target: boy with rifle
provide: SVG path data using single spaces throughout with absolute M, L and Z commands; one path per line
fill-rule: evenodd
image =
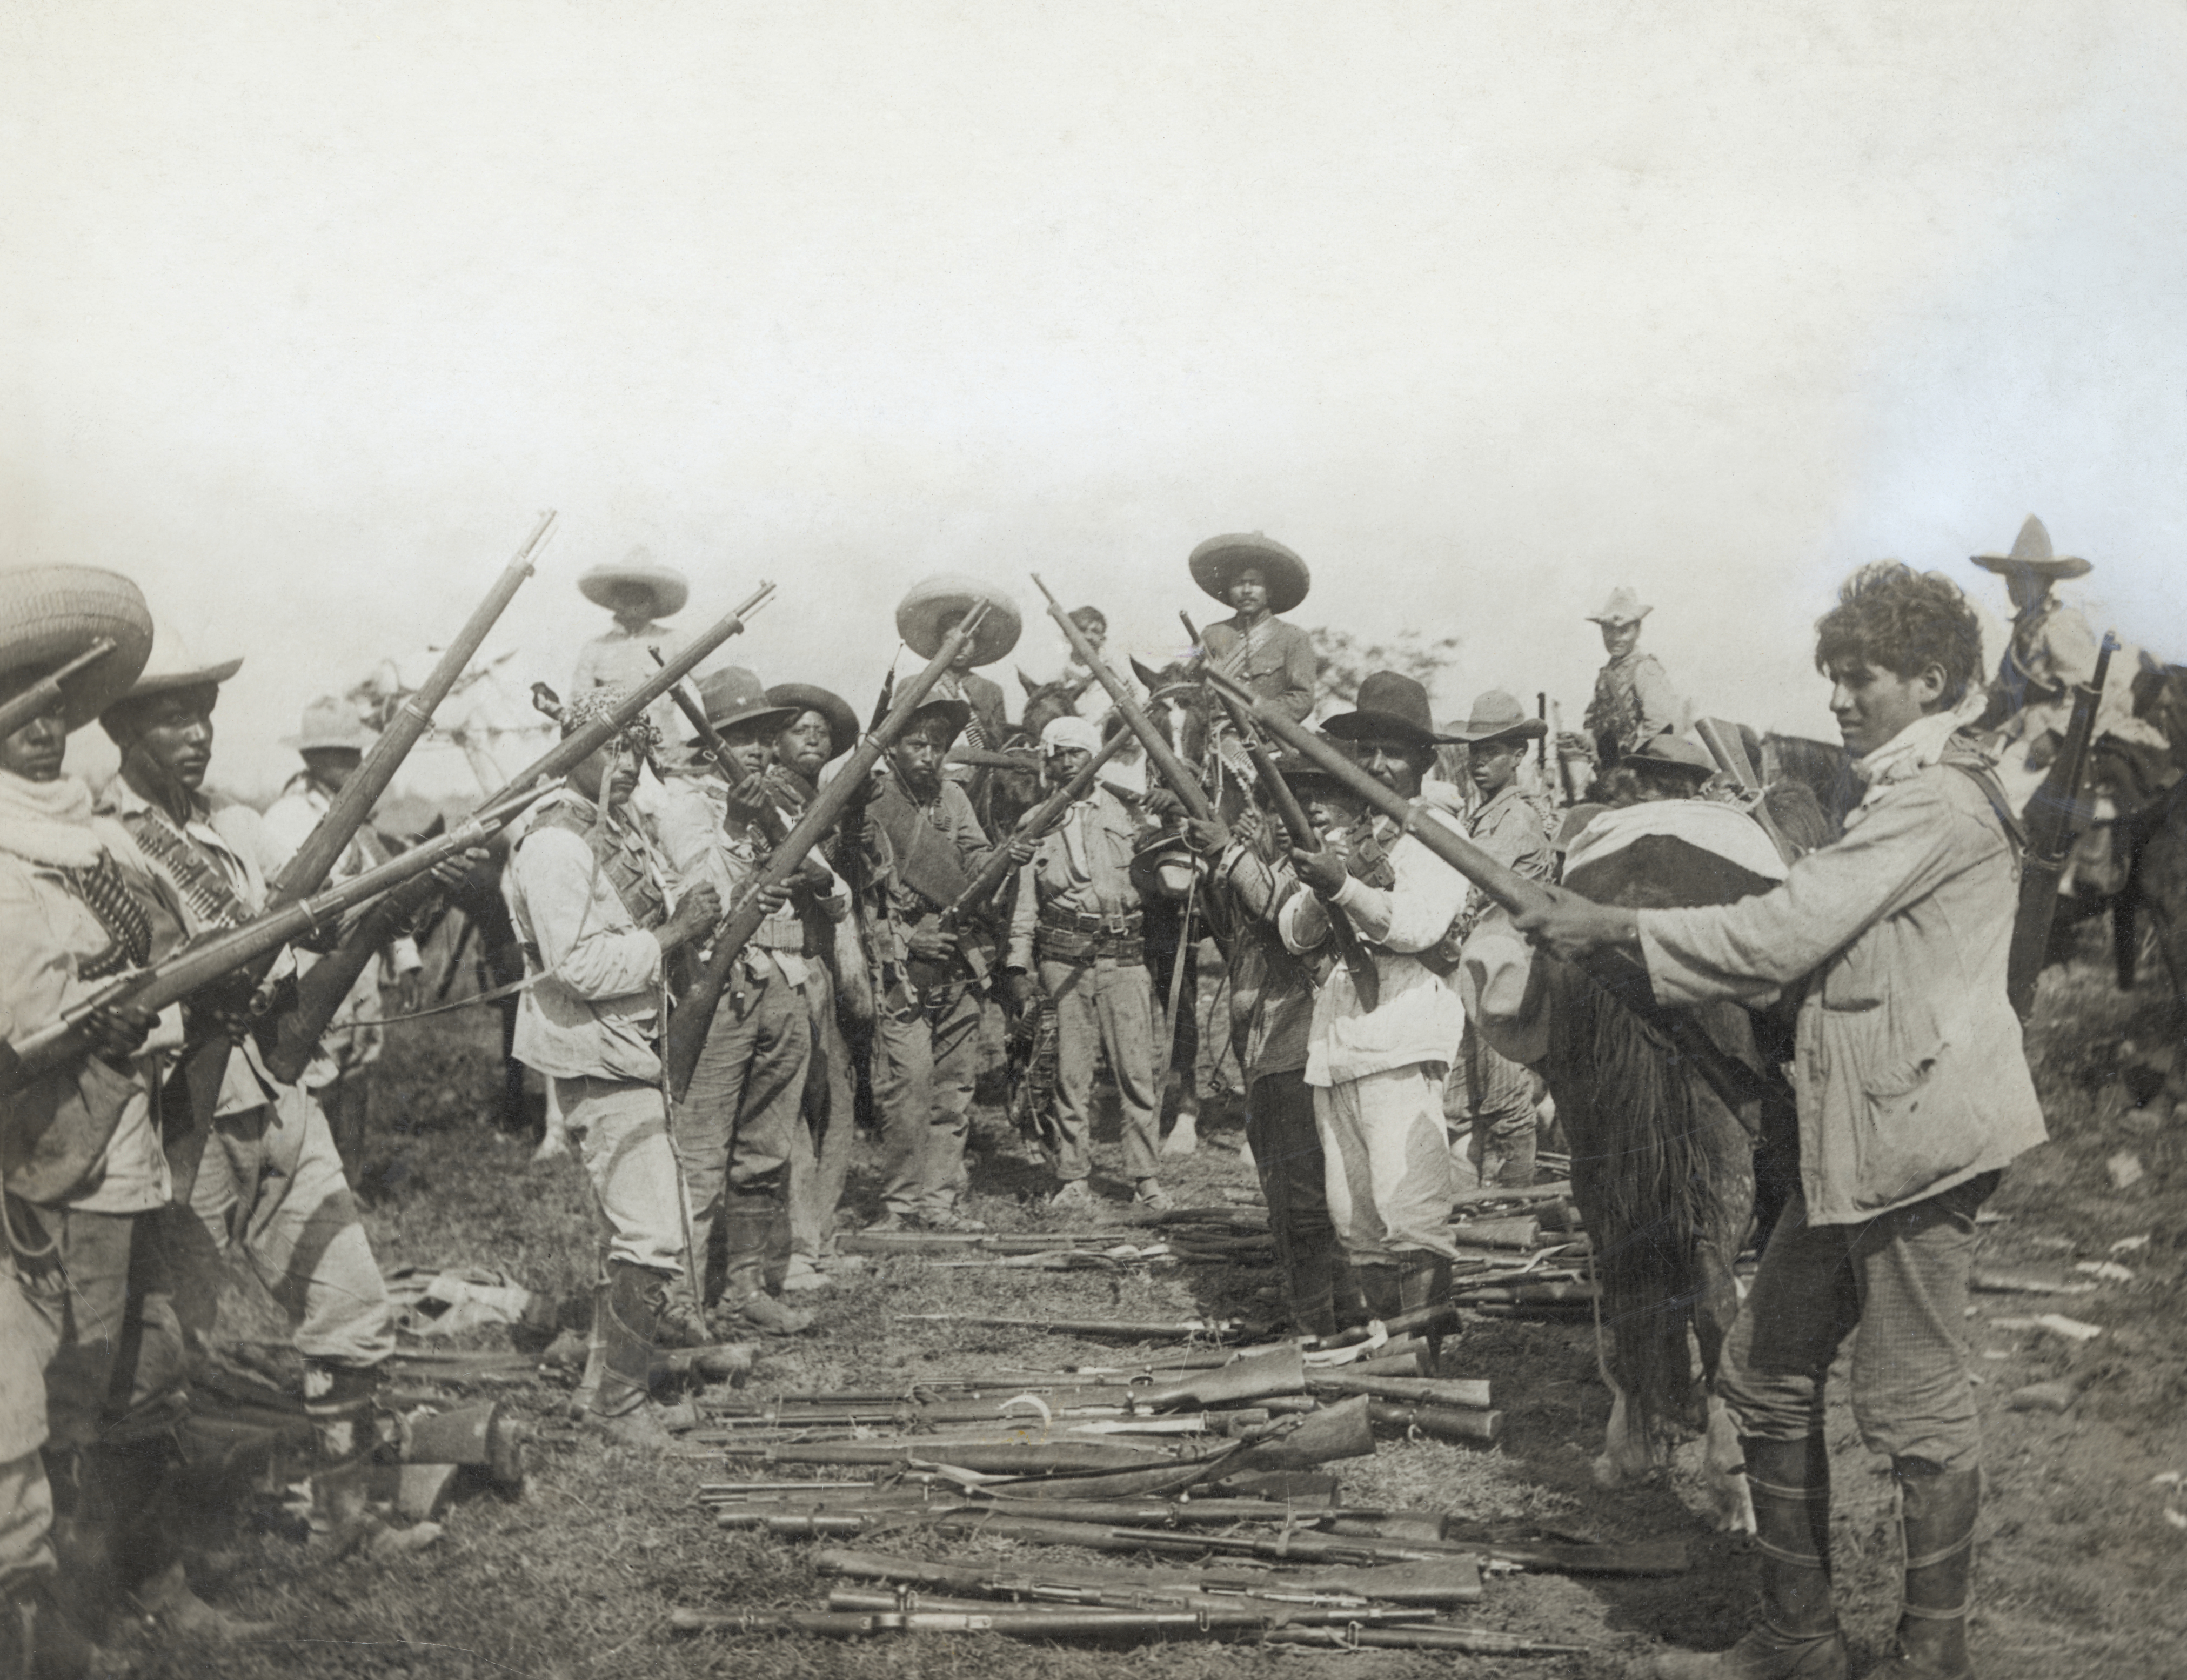
M 675 1138 L 690 1211 L 694 1301 L 726 1314 L 728 1334 L 795 1334 L 810 1328 L 812 1318 L 779 1300 L 791 1250 L 790 1175 L 813 1042 L 804 990 L 818 957 L 807 954 L 807 930 L 788 892 L 774 889 L 762 898 L 769 913 L 739 956 L 711 1022 L 689 1087 L 673 1110 Z M 731 666 L 702 681 L 698 703 L 736 781 L 707 753 L 693 753 L 687 773 L 669 774 L 644 816 L 666 864 L 672 903 L 704 884 L 722 904 L 733 904 L 785 832 L 766 776 L 775 738 L 795 716 L 791 708 L 772 704 L 754 672 Z M 797 883 L 801 892 L 829 895 L 834 880 L 818 860 L 808 858 Z M 710 1248 L 717 1225 L 723 1237 L 727 1263 L 719 1280 L 711 1275 Z
M 1853 1411 L 1866 1445 L 1889 1458 L 1899 1491 L 1905 1566 L 1896 1651 L 1875 1676 L 1965 1680 L 1971 1556 L 1980 1499 L 1980 1431 L 1962 1335 L 1979 1211 L 2011 1160 L 2046 1136 L 2006 982 L 2021 864 L 2016 825 L 1987 756 L 1954 733 L 1954 712 L 1981 668 L 1980 622 L 1959 589 L 1942 576 L 1881 561 L 1854 572 L 1818 626 L 1816 664 L 1832 685 L 1831 706 L 1866 790 L 1837 842 L 1802 856 L 1775 888 L 1728 906 L 1641 911 L 1597 905 L 1567 892 L 1515 919 L 1537 942 L 1568 961 L 1609 951 L 1644 961 L 1655 999 L 1672 1008 L 1724 999 L 1758 1007 L 1805 981 L 1797 1029 L 1799 1192 L 1779 1216 L 1725 1351 L 1718 1386 L 1740 1429 L 1758 1527 L 1763 1604 L 1755 1628 L 1727 1653 L 1664 1656 L 1657 1672 L 1674 1680 L 1831 1680 L 1848 1671 L 1830 1591 L 1825 1384 L 1840 1347 L 1850 1338 Z
M 1143 829 L 1115 795 L 1097 785 L 1064 814 L 1059 824 L 1035 845 L 1020 870 L 1006 968 L 1014 1003 L 1022 1012 L 1043 992 L 1057 1009 L 1058 1059 L 1053 1113 L 1051 1165 L 1061 1185 L 1049 1199 L 1051 1207 L 1081 1209 L 1098 1205 L 1090 1186 L 1094 1071 L 1097 1048 L 1106 1054 L 1122 1104 L 1126 1172 L 1134 1183 L 1133 1205 L 1158 1211 L 1171 1205 L 1156 1175 L 1159 1090 L 1155 1082 L 1151 979 L 1144 958 L 1139 893 L 1130 872 Z M 1103 744 L 1098 726 L 1073 714 L 1050 721 L 1041 734 L 1043 773 L 1049 789 L 1064 788 L 1090 763 Z
M 240 1250 L 291 1318 L 319 1460 L 314 1496 L 335 1527 L 347 1530 L 363 1516 L 363 1471 L 374 1437 L 374 1396 L 395 1340 L 389 1299 L 324 1114 L 309 1086 L 331 1072 L 322 1061 L 295 1085 L 278 1079 L 233 1000 L 211 999 L 191 1012 L 189 1043 L 167 1086 L 166 1127 L 179 1200 L 195 1213 L 218 1251 Z M 160 881 L 180 905 L 187 936 L 242 925 L 267 907 L 268 848 L 256 811 L 205 794 L 218 692 L 242 661 L 199 662 L 170 631 L 161 630 L 148 670 L 99 719 L 121 754 L 121 773 L 105 790 L 104 809 L 128 834 L 136 867 Z M 233 1041 L 217 1092 L 195 1092 L 187 1070 L 222 1037 Z
M 170 1254 L 177 1211 L 157 1121 L 157 1063 L 143 1051 L 155 1021 L 142 1011 L 110 1007 L 90 1022 L 91 1053 L 28 1082 L 0 1104 L 11 1266 L 0 1311 L 0 1672 L 76 1675 L 125 1595 L 171 1632 L 216 1637 L 233 1627 L 191 1593 L 180 1562 L 169 1442 L 186 1408 L 184 1346 Z M 66 737 L 134 683 L 152 647 L 152 624 L 140 593 L 125 577 L 87 567 L 50 566 L 0 572 L 0 700 L 10 700 L 100 636 L 115 645 L 30 719 L 0 738 L 0 1030 L 13 1041 L 48 1024 L 116 975 L 143 965 L 180 940 L 177 909 L 138 868 L 126 834 L 93 814 L 89 789 L 62 772 Z
M 671 1144 L 657 1047 L 667 957 L 712 929 L 721 913 L 718 891 L 703 880 L 689 888 L 672 915 L 648 848 L 620 813 L 652 743 L 651 726 L 641 716 L 569 773 L 565 783 L 527 812 L 530 826 L 512 849 L 503 888 L 525 951 L 530 986 L 520 995 L 515 1054 L 551 1082 L 593 1187 L 601 1220 L 601 1262 L 608 1281 L 595 1300 L 594 1344 L 600 1357 L 586 1420 L 614 1441 L 656 1451 L 671 1444 L 664 1414 L 654 1403 L 649 1379 L 660 1321 L 685 1269 L 686 1225 L 676 1153 Z M 616 688 L 577 694 L 561 711 L 565 736 L 612 711 Z

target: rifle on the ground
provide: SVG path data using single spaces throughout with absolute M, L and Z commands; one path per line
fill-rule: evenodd
M 834 778 L 818 791 L 796 825 L 747 884 L 744 896 L 714 936 L 708 960 L 670 1014 L 664 1037 L 663 1056 L 671 1095 L 679 1100 L 688 1090 L 732 966 L 766 917 L 757 901 L 762 890 L 784 885 L 845 811 L 856 805 L 862 810 L 873 766 L 910 723 L 911 716 L 971 638 L 988 608 L 981 601 L 952 627 L 934 657 L 895 700 L 886 717 L 867 734 Z
M 2106 680 L 2110 659 L 2119 644 L 2114 632 L 2105 632 L 2090 682 L 2074 686 L 2072 708 L 2063 742 L 2046 778 L 2027 806 L 2019 898 L 2008 963 L 2007 995 L 2023 1022 L 2032 1011 L 2037 983 L 2046 958 L 2061 876 L 2070 860 L 2083 811 L 2081 795 L 2096 713 Z
M 65 681 L 114 652 L 117 644 L 109 638 L 99 638 L 82 653 L 0 705 L 0 739 L 5 739 L 37 719 L 60 708 L 65 699 L 61 684 Z
M 914 1587 L 939 1587 L 953 1592 L 1013 1599 L 1125 1608 L 1169 1602 L 1224 1603 L 1241 1599 L 1319 1608 L 1363 1607 L 1376 1604 L 1431 1610 L 1478 1602 L 1482 1595 L 1477 1573 L 1462 1569 L 1339 1570 L 1302 1576 L 1222 1572 L 1160 1572 L 1145 1570 L 1044 1565 L 1036 1569 L 925 1561 L 850 1549 L 824 1548 L 813 1554 L 813 1566 L 823 1575 Z
M 1068 614 L 1037 573 L 1032 577 L 1048 603 L 1048 610 L 1064 632 L 1077 659 L 1101 683 L 1119 712 L 1144 746 L 1150 759 L 1192 817 L 1204 821 L 1213 818 L 1214 811 L 1200 781 L 1181 761 L 1120 678 L 1102 661 L 1082 628 Z
M 1274 761 L 1263 736 L 1228 691 L 1217 686 L 1213 691 L 1232 720 L 1281 822 L 1299 849 L 1315 852 L 1321 849 L 1321 840 L 1303 806 Z M 1335 905 L 1327 905 L 1328 920 L 1337 952 L 1352 981 L 1355 992 L 1364 1012 L 1374 1012 L 1380 1002 L 1379 974 L 1373 958 L 1363 947 L 1347 915 Z M 1180 618 L 1194 647 L 1207 656 L 1205 643 L 1189 616 L 1181 612 Z
M 1560 891 L 1521 877 L 1436 816 L 1432 808 L 1406 799 L 1362 770 L 1336 748 L 1217 671 L 1210 671 L 1207 680 L 1240 702 L 1262 728 L 1308 758 L 1374 808 L 1386 813 L 1504 910 L 1515 914 L 1549 905 Z M 1743 1116 L 1778 1093 L 1763 1076 L 1717 1045 L 1691 1013 L 1657 1004 L 1644 966 L 1616 952 L 1599 952 L 1580 966 L 1605 992 L 1673 1046 L 1727 1105 Z
M 417 912 L 437 888 L 422 882 L 411 889 L 408 898 L 376 907 L 361 929 L 298 980 L 295 1007 L 278 1029 L 277 1048 L 267 1056 L 268 1069 L 279 1079 L 292 1080 L 308 1062 L 319 1037 L 377 947 Z M 675 685 L 723 642 L 743 632 L 750 617 L 769 602 L 776 586 L 763 582 L 743 604 L 709 627 L 657 672 L 624 696 L 611 715 L 566 738 L 520 772 L 473 814 L 475 818 L 514 797 L 519 809 L 529 801 L 537 784 L 562 776 L 620 733 L 626 724 Z
M 266 913 L 241 926 L 203 937 L 146 969 L 122 976 L 71 1007 L 59 1019 L 12 1045 L 0 1061 L 0 1097 L 11 1093 L 55 1066 L 79 1059 L 89 1050 L 83 1024 L 100 1009 L 119 1007 L 155 1012 L 484 842 L 533 802 L 538 782 L 564 774 L 616 734 L 674 679 L 666 671 L 623 699 L 610 714 L 566 738 L 447 833 L 312 897 Z M 756 609 L 773 590 L 771 583 L 688 647 L 670 668 L 677 677 L 742 626 L 743 615 Z M 323 1003 L 321 1029 L 347 988 L 310 1002 L 312 984 L 330 964 L 321 962 L 299 988 L 298 1012 Z

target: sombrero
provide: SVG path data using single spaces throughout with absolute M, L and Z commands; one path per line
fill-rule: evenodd
M 796 721 L 798 707 L 774 701 L 755 673 L 747 668 L 731 665 L 709 674 L 698 683 L 699 698 L 708 722 L 718 732 L 753 722 L 770 722 L 775 732 Z
M 1260 569 L 1268 588 L 1271 614 L 1282 614 L 1297 606 L 1308 594 L 1312 581 L 1307 563 L 1292 550 L 1258 532 L 1222 535 L 1202 542 L 1192 551 L 1188 562 L 1192 576 L 1205 593 L 1228 604 L 1228 587 L 1238 570 L 1249 565 Z
M 1615 589 L 1601 608 L 1595 613 L 1583 615 L 1588 620 L 1601 624 L 1622 624 L 1638 623 L 1652 611 L 1652 605 L 1641 602 L 1636 592 L 1628 587 L 1621 586 Z
M 1018 608 L 998 589 L 981 580 L 959 574 L 936 574 L 914 585 L 897 610 L 896 622 L 901 640 L 922 659 L 932 659 L 941 648 L 946 632 L 943 621 L 962 617 L 978 601 L 987 601 L 990 608 L 973 636 L 973 665 L 984 666 L 1002 659 L 1018 643 L 1023 628 Z
M 2006 575 L 2016 570 L 2024 570 L 2039 577 L 2055 581 L 2078 578 L 2092 570 L 2091 562 L 2078 557 L 2055 555 L 2046 528 L 2038 518 L 2032 514 L 2026 519 L 2009 554 L 1982 553 L 1970 557 L 1973 564 L 1992 571 Z
M 282 745 L 298 753 L 324 750 L 351 749 L 361 752 L 368 750 L 375 739 L 363 725 L 352 707 L 333 697 L 321 697 L 305 707 L 298 736 L 283 739 Z
M 224 683 L 238 671 L 243 661 L 241 656 L 223 661 L 205 662 L 197 659 L 188 643 L 169 624 L 157 623 L 154 632 L 152 656 L 128 690 L 101 711 L 121 701 L 132 701 L 179 689 Z
M 61 716 L 71 732 L 92 720 L 136 683 L 155 646 L 155 632 L 149 608 L 134 582 L 115 572 L 81 565 L 52 564 L 0 570 L 0 674 L 25 672 L 42 677 L 80 656 L 102 638 L 115 643 L 111 651 L 62 683 Z
M 859 732 L 857 717 L 847 702 L 832 692 L 818 686 L 798 683 L 773 684 L 766 690 L 766 699 L 773 705 L 793 708 L 799 713 L 808 711 L 818 713 L 827 722 L 830 738 L 829 760 L 848 752 L 856 743 Z
M 682 610 L 689 598 L 689 582 L 683 574 L 655 560 L 648 548 L 634 548 L 621 561 L 595 565 L 578 579 L 579 591 L 593 604 L 613 610 L 610 591 L 620 586 L 637 586 L 651 591 L 654 599 L 652 615 L 656 618 L 670 617 Z
M 1326 719 L 1322 733 L 1341 740 L 1394 737 L 1427 747 L 1442 744 L 1448 739 L 1435 731 L 1425 688 L 1416 680 L 1400 672 L 1386 671 L 1372 673 L 1359 684 L 1354 711 Z
M 1466 723 L 1446 739 L 1472 744 L 1482 744 L 1510 739 L 1530 740 L 1545 736 L 1548 726 L 1543 719 L 1527 715 L 1520 701 L 1508 692 L 1493 689 L 1476 698 Z

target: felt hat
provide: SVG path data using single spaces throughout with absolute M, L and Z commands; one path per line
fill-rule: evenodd
M 374 738 L 362 722 L 352 706 L 332 696 L 323 696 L 311 702 L 303 711 L 299 735 L 284 739 L 282 744 L 293 751 L 306 752 L 322 750 L 351 749 L 362 752 L 369 749 Z
M 682 573 L 655 561 L 649 550 L 642 546 L 632 548 L 621 561 L 597 565 L 581 576 L 577 582 L 581 593 L 593 604 L 613 610 L 612 592 L 620 587 L 636 586 L 650 591 L 654 598 L 650 614 L 653 618 L 666 618 L 680 611 L 689 599 L 689 582 Z
M 1971 556 L 1973 564 L 2002 575 L 2021 570 L 2052 582 L 2081 577 L 2092 570 L 2092 564 L 2083 558 L 2055 555 L 2047 530 L 2038 517 L 2028 515 L 2008 554 L 1985 553 Z
M 777 732 L 796 720 L 797 707 L 774 702 L 755 672 L 744 667 L 732 666 L 719 669 L 699 681 L 699 698 L 709 723 L 718 732 L 756 720 L 767 722 Z
M 1673 777 L 1683 776 L 1704 783 L 1718 773 L 1719 767 L 1705 749 L 1680 737 L 1665 732 L 1650 736 L 1622 756 L 1620 762 L 1643 771 Z
M 1204 592 L 1228 604 L 1228 590 L 1238 570 L 1249 565 L 1259 569 L 1268 587 L 1271 614 L 1280 614 L 1296 608 L 1307 596 L 1312 585 L 1309 570 L 1302 559 L 1285 546 L 1258 532 L 1217 536 L 1196 546 L 1188 559 L 1192 577 Z
M 1197 862 L 1182 833 L 1167 833 L 1157 837 L 1135 852 L 1127 870 L 1144 904 L 1157 898 L 1182 900 L 1189 891 Z
M 934 722 L 946 725 L 945 746 L 953 742 L 964 728 L 971 716 L 971 708 L 966 701 L 956 699 L 928 700 L 912 712 L 905 733 Z
M 800 714 L 807 711 L 819 713 L 829 727 L 830 740 L 829 760 L 843 756 L 855 744 L 859 733 L 857 717 L 847 702 L 831 691 L 814 685 L 785 683 L 767 688 L 765 697 L 773 705 L 793 708 Z
M 1482 744 L 1506 739 L 1533 740 L 1547 734 L 1547 724 L 1543 719 L 1527 715 L 1520 701 L 1506 691 L 1491 690 L 1476 698 L 1466 723 L 1453 732 L 1448 739 L 1470 744 Z
M 62 683 L 61 716 L 67 730 L 81 728 L 132 687 L 155 647 L 155 632 L 149 610 L 136 584 L 115 572 L 87 566 L 52 563 L 0 570 L 0 677 L 48 674 L 84 654 L 102 638 L 115 644 L 111 651 Z
M 1354 711 L 1328 718 L 1323 724 L 1323 733 L 1341 740 L 1352 741 L 1379 737 L 1393 737 L 1428 747 L 1446 741 L 1434 728 L 1425 689 L 1417 680 L 1397 671 L 1384 671 L 1370 674 L 1359 685 Z
M 1598 611 L 1583 616 L 1599 624 L 1626 624 L 1639 622 L 1652 611 L 1652 605 L 1642 603 L 1634 590 L 1627 586 L 1618 586 Z
M 897 610 L 896 622 L 901 640 L 922 659 L 932 659 L 941 648 L 947 632 L 944 621 L 963 617 L 977 600 L 988 602 L 989 609 L 973 637 L 973 665 L 986 666 L 1004 658 L 1017 643 L 1022 632 L 1022 621 L 1016 605 L 998 589 L 981 580 L 959 574 L 936 574 L 914 585 Z
M 151 659 L 120 700 L 134 700 L 181 689 L 224 683 L 237 672 L 243 662 L 242 657 L 211 663 L 198 658 L 188 643 L 168 624 L 155 621 Z

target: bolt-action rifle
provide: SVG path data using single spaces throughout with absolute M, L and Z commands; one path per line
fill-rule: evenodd
M 2036 985 L 2045 960 L 2062 875 L 2087 813 L 2083 806 L 2082 792 L 2094 722 L 2112 653 L 2119 644 L 2113 632 L 2105 632 L 2090 682 L 2073 688 L 2073 704 L 2064 740 L 2045 779 L 2028 804 L 2018 905 L 2008 961 L 2007 997 L 2024 1022 L 2032 1011 Z

